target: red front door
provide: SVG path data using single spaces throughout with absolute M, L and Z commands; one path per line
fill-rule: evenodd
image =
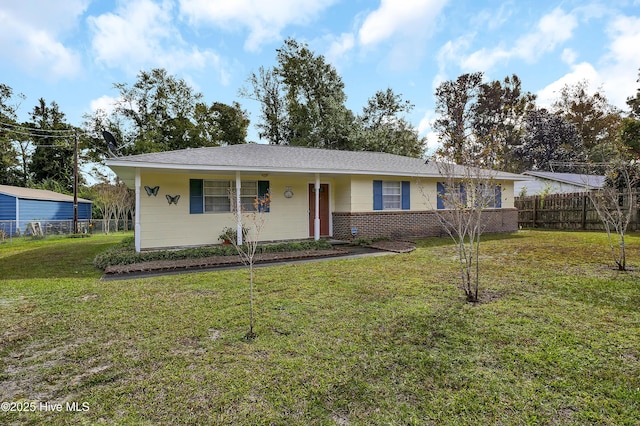
M 319 193 L 320 233 L 321 236 L 329 236 L 329 184 L 321 184 Z M 309 236 L 314 237 L 315 205 L 315 184 L 311 183 L 309 186 Z

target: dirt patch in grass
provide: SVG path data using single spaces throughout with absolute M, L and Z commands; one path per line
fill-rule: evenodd
M 398 253 L 405 253 L 410 252 L 416 249 L 415 243 L 408 241 L 401 241 L 394 240 L 390 241 L 376 241 L 368 246 L 376 249 Z

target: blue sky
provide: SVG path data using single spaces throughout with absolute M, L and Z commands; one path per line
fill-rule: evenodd
M 0 82 L 27 96 L 19 111 L 24 120 L 39 98 L 57 102 L 71 124 L 81 125 L 82 115 L 98 107 L 108 108 L 115 96 L 114 83 L 134 83 L 138 71 L 161 67 L 190 83 L 209 102 L 239 102 L 250 114 L 249 140 L 258 141 L 254 124 L 258 121 L 259 107 L 256 102 L 237 96 L 251 71 L 275 65 L 275 51 L 288 36 L 307 43 L 315 53 L 324 55 L 343 78 L 350 108 L 357 114 L 375 92 L 389 87 L 416 105 L 409 118 L 434 148 L 435 140 L 428 124 L 435 118 L 433 93 L 438 84 L 467 72 L 483 71 L 488 79 L 500 79 L 515 73 L 521 78 L 524 89 L 537 94 L 539 106 L 550 105 L 562 85 L 588 79 L 593 89 L 601 88 L 614 105 L 626 109 L 625 98 L 636 93 L 640 54 L 640 0 L 575 1 L 425 0 L 152 0 L 92 1 L 88 0 L 11 0 L 0 5 Z

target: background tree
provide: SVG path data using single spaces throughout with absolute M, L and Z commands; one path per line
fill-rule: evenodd
M 122 145 L 120 153 L 125 155 L 229 144 L 245 143 L 249 122 L 247 113 L 236 102 L 231 106 L 216 102 L 209 106 L 202 101 L 202 94 L 195 91 L 183 80 L 169 74 L 163 69 L 153 69 L 149 71 L 141 71 L 133 85 L 117 82 L 114 86 L 120 93 L 114 110 L 111 114 L 101 111 L 85 116 L 85 129 L 96 136 L 90 142 L 94 149 L 94 157 L 104 157 L 108 150 L 101 135 L 103 130 L 111 132 Z
M 439 139 L 442 145 L 439 153 L 444 157 L 457 164 L 461 164 L 469 151 L 474 149 L 475 142 L 472 136 L 475 110 L 474 106 L 477 100 L 483 77 L 483 72 L 460 75 L 455 81 L 446 81 L 440 84 L 435 90 L 436 104 L 436 111 L 440 116 L 434 123 L 434 128 L 439 135 Z
M 17 125 L 16 118 L 16 113 L 17 105 L 11 103 L 13 96 L 13 89 L 5 84 L 0 84 L 0 184 L 9 185 L 18 185 L 22 179 L 18 171 L 18 154 L 15 148 L 15 141 L 22 136 L 13 131 Z
M 478 146 L 482 151 L 495 153 L 495 158 L 486 158 L 486 162 L 501 170 L 515 172 L 523 172 L 517 168 L 517 158 L 514 154 L 514 147 L 520 145 L 524 136 L 525 124 L 528 113 L 535 109 L 535 96 L 529 92 L 522 92 L 521 81 L 516 74 L 508 76 L 502 81 L 497 80 L 482 84 L 478 93 L 477 102 L 473 111 L 473 129 Z
M 629 116 L 624 119 L 622 123 L 621 137 L 621 141 L 628 150 L 633 158 L 640 159 L 640 87 L 638 87 L 635 97 L 627 97 L 627 105 L 629 106 L 630 110 Z M 640 78 L 636 81 L 640 83 Z
M 513 148 L 521 144 L 524 133 L 524 125 L 528 113 L 535 108 L 535 95 L 522 91 L 520 79 L 515 74 L 500 81 L 483 82 L 483 72 L 460 75 L 456 80 L 446 81 L 440 84 L 436 90 L 436 111 L 440 116 L 434 123 L 434 128 L 438 133 L 442 146 L 439 153 L 458 164 L 469 155 L 478 159 L 483 159 L 484 165 L 515 172 L 519 172 L 514 161 Z
M 102 219 L 104 233 L 109 234 L 111 227 L 111 221 L 117 219 L 117 215 L 116 214 L 120 189 L 111 183 L 107 179 L 103 179 L 100 183 L 93 185 L 92 189 L 95 195 L 93 199 L 93 206 L 99 211 L 99 215 Z M 117 229 L 117 221 L 116 223 L 116 231 Z
M 248 125 L 249 125 L 248 113 L 242 109 L 239 103 L 235 102 L 231 105 L 215 102 L 209 106 L 205 104 L 201 103 L 196 104 L 195 111 L 195 118 L 199 129 L 198 137 L 208 140 L 213 140 L 217 141 L 222 145 L 233 145 L 246 143 Z
M 552 111 L 560 116 L 566 121 L 574 125 L 582 142 L 588 158 L 595 162 L 605 162 L 618 156 L 620 152 L 619 135 L 622 122 L 622 117 L 620 111 L 608 102 L 606 95 L 601 90 L 589 95 L 589 83 L 586 79 L 572 85 L 566 85 L 561 89 L 559 98 L 554 102 Z
M 552 163 L 561 163 L 582 162 L 586 161 L 582 142 L 574 125 L 566 121 L 561 117 L 551 113 L 544 108 L 528 112 L 525 124 L 525 131 L 522 143 L 514 149 L 514 156 L 519 159 L 518 169 L 527 170 L 539 170 L 552 171 Z M 554 166 L 553 171 L 559 172 L 572 170 L 570 166 Z
M 423 155 L 426 142 L 424 138 L 419 137 L 417 130 L 408 122 L 404 115 L 410 113 L 414 106 L 407 100 L 403 100 L 401 95 L 396 94 L 389 88 L 385 91 L 378 91 L 374 96 L 370 98 L 361 115 L 357 117 L 356 134 L 352 136 L 353 150 L 383 152 L 414 157 L 419 157 Z
M 281 80 L 286 102 L 287 118 L 287 131 L 281 132 L 285 137 L 286 143 L 290 145 L 335 149 L 349 149 L 349 124 L 353 122 L 353 114 L 345 106 L 346 98 L 343 81 L 333 66 L 327 63 L 322 55 L 316 55 L 304 44 L 300 43 L 289 37 L 277 52 L 276 58 L 279 65 L 273 70 Z
M 302 146 L 330 149 L 375 151 L 412 156 L 422 156 L 425 142 L 404 116 L 412 110 L 413 105 L 389 89 L 375 93 L 368 101 L 361 115 L 357 117 L 346 105 L 346 96 L 342 79 L 332 65 L 328 64 L 323 56 L 315 54 L 306 45 L 289 38 L 277 52 L 277 65 L 268 69 L 261 67 L 247 78 L 248 85 L 240 90 L 240 96 L 260 102 L 260 120 L 257 124 L 259 136 L 274 144 Z
M 259 137 L 265 139 L 271 144 L 287 144 L 287 122 L 286 101 L 284 97 L 283 86 L 277 73 L 275 68 L 266 69 L 260 66 L 257 73 L 251 73 L 247 81 L 250 87 L 244 87 L 240 89 L 240 96 L 257 101 L 260 105 L 260 120 L 256 125 Z
M 632 117 L 640 119 L 640 86 L 639 86 L 636 92 L 635 96 L 631 97 L 633 96 L 628 97 L 626 102 L 629 106 L 631 110 L 631 115 Z M 637 82 L 640 83 L 640 68 L 638 73 L 639 75 Z
M 72 192 L 74 183 L 74 128 L 66 122 L 65 114 L 60 111 L 58 106 L 54 101 L 47 105 L 45 99 L 41 98 L 30 114 L 31 122 L 27 124 L 31 129 L 31 138 L 34 142 L 35 148 L 31 157 L 29 168 L 29 174 L 34 184 L 42 184 L 48 181 L 58 182 L 66 192 Z

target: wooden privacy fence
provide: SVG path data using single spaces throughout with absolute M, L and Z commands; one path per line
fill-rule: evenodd
M 604 230 L 602 222 L 596 210 L 587 193 L 571 193 L 567 194 L 555 194 L 515 197 L 515 206 L 518 210 L 518 220 L 520 228 L 538 228 L 580 230 Z M 639 230 L 640 207 L 636 201 L 631 204 L 632 212 L 631 221 L 627 230 Z M 640 193 L 636 193 L 633 199 L 638 201 Z

